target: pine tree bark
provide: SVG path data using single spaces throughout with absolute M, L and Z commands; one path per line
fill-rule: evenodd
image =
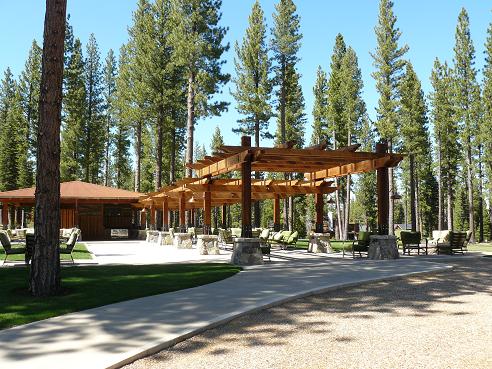
M 448 213 L 447 216 L 448 226 L 448 230 L 454 230 L 454 226 L 453 205 L 454 198 L 452 182 L 450 165 L 448 164 L 446 177 L 447 179 L 447 209 Z M 448 163 L 449 163 L 449 157 L 448 159 Z
M 176 178 L 176 128 L 174 125 L 171 134 L 171 138 L 170 159 L 170 179 L 169 177 L 170 184 L 174 183 Z M 174 113 L 173 116 L 174 118 Z
M 345 215 L 343 235 L 343 239 L 346 240 L 348 239 L 348 233 L 350 218 L 350 203 L 351 181 L 351 177 L 349 173 L 346 178 L 346 194 Z M 350 146 L 352 141 L 351 140 L 351 130 L 349 129 L 348 128 L 347 146 Z
M 193 162 L 194 131 L 195 111 L 195 81 L 196 75 L 191 71 L 188 81 L 187 111 L 187 143 L 186 150 L 185 163 L 190 164 Z M 191 215 L 191 211 L 186 211 L 186 223 L 190 226 L 192 222 Z M 185 171 L 187 177 L 192 177 L 192 168 L 186 168 Z
M 259 201 L 255 201 L 253 205 L 254 225 L 254 227 L 258 228 L 261 227 L 261 216 L 260 203 Z M 260 123 L 258 117 L 255 117 L 255 147 L 259 147 L 260 145 Z M 257 171 L 255 171 L 255 179 L 261 179 L 261 172 Z
M 414 157 L 412 153 L 409 156 L 410 166 L 409 164 L 410 196 L 410 202 L 411 224 L 411 231 L 416 232 L 418 228 L 417 223 L 417 215 L 416 204 L 417 206 L 416 197 L 416 187 L 415 172 Z
M 41 86 L 39 106 L 38 148 L 35 203 L 35 245 L 30 274 L 30 292 L 35 296 L 49 296 L 59 293 L 61 286 L 59 252 L 60 206 L 60 138 L 64 44 L 66 16 L 66 0 L 47 0 L 44 27 L 44 35 Z
M 136 163 L 135 174 L 135 181 L 134 188 L 136 192 L 140 192 L 141 188 L 141 163 L 142 141 L 142 123 L 139 119 L 136 123 L 136 130 L 135 153 L 135 159 Z
M 438 230 L 442 232 L 443 226 L 443 201 L 442 180 L 442 164 L 441 139 L 439 135 L 438 140 Z
M 156 170 L 155 179 L 155 190 L 158 191 L 162 186 L 162 172 L 163 150 L 163 138 L 164 112 L 162 106 L 160 106 L 158 115 L 157 120 L 157 131 L 156 154 L 156 163 L 155 172 Z
M 475 228 L 474 211 L 473 194 L 472 161 L 472 151 L 471 147 L 470 138 L 468 138 L 467 147 L 466 163 L 467 165 L 467 175 L 468 197 L 469 221 L 469 225 L 471 233 L 470 243 L 475 243 L 476 238 L 475 235 Z
M 394 176 L 394 171 L 392 167 L 388 168 L 388 177 L 389 185 L 388 189 L 389 189 L 388 194 L 389 198 L 388 219 L 388 234 L 390 235 L 394 235 L 394 201 L 393 197 L 394 193 L 394 184 L 393 180 Z M 388 140 L 388 149 L 389 153 L 392 153 L 393 146 L 392 145 L 392 140 Z
M 479 215 L 478 213 L 479 229 L 479 239 L 478 239 L 480 243 L 484 242 L 484 228 L 483 205 L 483 182 L 482 159 L 482 145 L 480 145 L 478 150 L 479 154 L 478 162 L 479 178 L 479 185 L 478 189 L 479 195 L 478 193 L 479 198 L 478 209 Z

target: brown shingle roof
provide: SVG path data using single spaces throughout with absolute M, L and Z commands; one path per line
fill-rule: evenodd
M 61 199 L 81 199 L 88 200 L 92 199 L 97 200 L 136 200 L 147 195 L 141 193 L 124 190 L 80 181 L 71 181 L 69 182 L 64 182 L 60 184 L 60 191 Z M 0 199 L 34 199 L 35 191 L 35 187 L 28 188 L 2 192 L 0 192 Z

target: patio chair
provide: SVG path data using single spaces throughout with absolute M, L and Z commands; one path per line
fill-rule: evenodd
M 7 233 L 3 231 L 0 231 L 0 242 L 5 252 L 5 257 L 3 261 L 2 266 L 6 261 L 9 255 L 18 255 L 22 254 L 25 255 L 25 250 L 26 252 L 25 244 L 22 244 L 24 247 L 17 247 L 13 248 Z
M 355 254 L 358 253 L 361 258 L 363 253 L 369 254 L 368 253 L 370 241 L 370 237 L 373 233 L 365 231 L 360 231 L 358 235 L 358 239 L 353 241 L 352 243 L 352 247 L 351 254 L 352 252 L 352 257 L 355 258 Z M 342 252 L 342 257 L 344 257 L 346 252 L 345 247 L 343 247 Z
M 270 231 L 267 227 L 266 229 L 263 229 L 259 235 L 260 243 L 260 247 L 263 255 L 268 257 L 268 259 L 270 262 L 271 246 L 268 241 L 270 233 Z
M 269 243 L 270 245 L 275 244 L 277 244 L 281 246 L 281 249 L 283 244 L 283 243 L 287 241 L 291 235 L 292 232 L 290 231 L 280 231 L 273 235 L 273 236 L 270 240 L 269 238 Z
M 298 239 L 298 232 L 296 231 L 293 232 L 292 231 L 288 237 L 284 236 L 280 242 L 283 248 L 283 249 L 287 249 L 288 246 L 291 246 L 296 244 Z
M 71 234 L 69 239 L 65 245 L 65 247 L 60 246 L 59 250 L 60 254 L 69 254 L 73 264 L 75 264 L 72 254 L 74 250 L 74 248 L 77 242 L 78 238 L 80 234 L 80 230 L 76 228 Z
M 405 231 L 401 231 L 400 235 L 403 249 L 403 254 L 407 253 L 410 255 L 411 250 L 417 250 L 417 254 L 420 255 L 420 250 L 424 251 L 426 256 L 428 253 L 428 241 L 429 240 L 425 239 L 425 244 L 421 243 L 422 238 L 421 237 L 421 233 L 419 232 Z
M 450 231 L 449 234 L 448 242 L 442 243 L 437 243 L 436 250 L 437 248 L 437 254 L 445 253 L 446 254 L 451 254 L 460 253 L 464 255 L 464 252 L 467 251 L 466 244 L 468 236 L 467 232 L 458 232 Z M 471 231 L 470 236 L 471 238 Z
M 228 249 L 228 248 L 232 249 L 234 245 L 234 240 L 230 231 L 223 229 L 219 229 L 218 241 L 219 245 L 223 247 L 224 249 Z

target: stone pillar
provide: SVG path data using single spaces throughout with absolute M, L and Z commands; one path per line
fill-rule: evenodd
M 242 190 L 242 203 L 241 201 L 242 209 L 242 227 L 241 236 L 244 238 L 248 238 L 252 237 L 251 214 L 251 169 L 252 165 L 251 158 L 251 152 L 249 152 L 241 166 Z M 241 146 L 245 148 L 251 148 L 251 136 L 241 136 Z
M 219 255 L 220 253 L 218 245 L 218 236 L 214 235 L 198 235 L 197 238 L 197 248 L 200 255 Z
M 263 256 L 260 245 L 260 239 L 254 238 L 244 238 L 236 238 L 232 255 L 231 256 L 231 263 L 237 265 L 258 265 L 263 264 Z
M 279 230 L 280 232 L 280 198 L 278 194 L 276 194 L 274 198 L 273 205 L 273 223 L 274 231 L 278 232 Z
M 179 199 L 179 224 L 180 232 L 185 233 L 186 231 L 186 204 L 185 193 L 181 191 Z
M 210 191 L 206 191 L 204 192 L 203 205 L 203 235 L 207 235 L 211 234 L 211 193 Z
M 378 260 L 398 259 L 399 255 L 397 245 L 396 237 L 391 235 L 374 235 L 370 237 L 370 242 L 368 252 L 368 259 Z
M 333 250 L 331 246 L 329 234 L 317 233 L 315 233 L 310 235 L 309 241 L 308 252 L 317 253 L 333 253 Z
M 169 215 L 168 200 L 168 196 L 164 197 L 162 210 L 163 214 L 163 219 L 162 230 L 165 231 L 169 231 Z
M 384 167 L 377 169 L 377 194 L 378 216 L 378 233 L 381 235 L 387 235 L 389 232 L 389 187 L 388 168 Z M 386 153 L 388 148 L 386 143 L 378 143 L 376 146 L 376 153 Z
M 315 196 L 316 221 L 315 226 L 315 232 L 318 233 L 323 233 L 323 223 L 324 203 L 323 194 L 319 193 L 316 193 Z

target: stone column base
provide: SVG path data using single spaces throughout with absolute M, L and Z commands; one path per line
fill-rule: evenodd
M 192 239 L 191 234 L 187 233 L 175 233 L 174 236 L 173 242 L 173 246 L 179 249 L 191 249 L 192 247 Z
M 397 259 L 400 257 L 399 256 L 396 237 L 389 235 L 375 235 L 370 237 L 370 242 L 368 252 L 368 259 L 378 260 Z
M 236 238 L 232 255 L 231 256 L 231 263 L 237 265 L 259 265 L 263 264 L 263 255 L 261 251 L 260 244 L 260 239 L 256 238 Z
M 198 251 L 200 255 L 219 255 L 220 253 L 218 245 L 218 236 L 214 235 L 198 235 L 197 238 L 197 245 Z
M 308 250 L 308 252 L 317 253 L 333 253 L 333 250 L 331 246 L 330 239 L 330 235 L 328 234 L 319 233 L 315 233 L 311 235 L 310 236 Z

